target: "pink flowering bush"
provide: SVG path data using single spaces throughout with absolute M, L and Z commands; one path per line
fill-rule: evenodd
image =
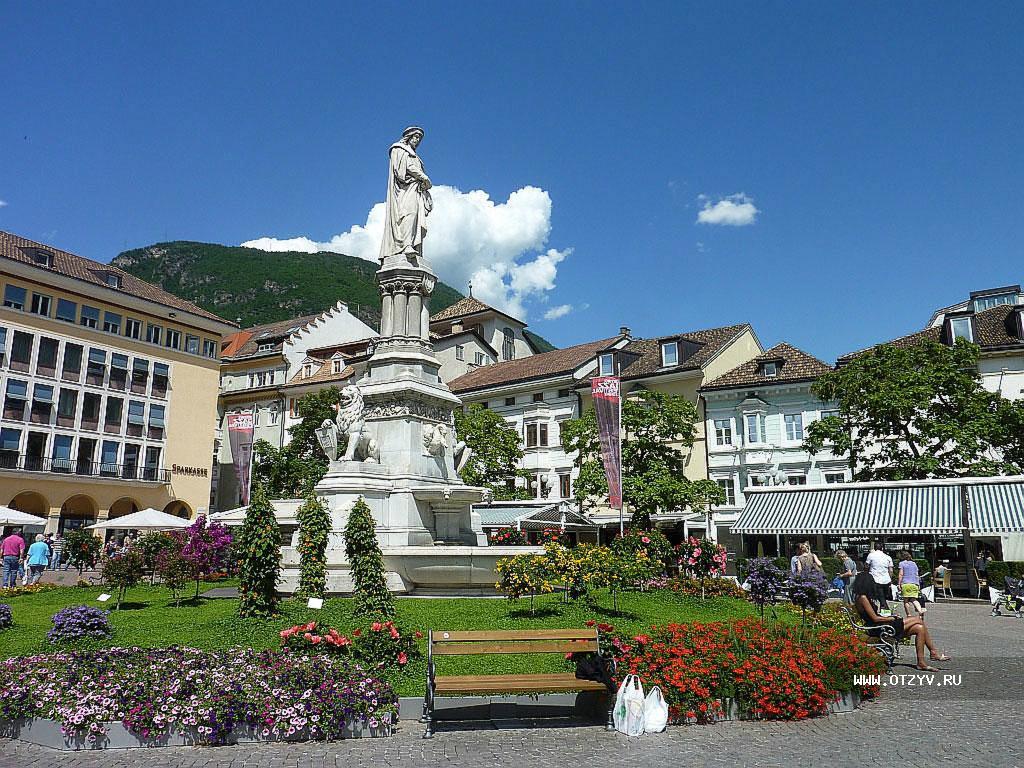
M 366 629 L 356 628 L 350 636 L 342 634 L 333 628 L 322 629 L 316 621 L 294 626 L 280 632 L 282 647 L 353 657 L 368 667 L 378 670 L 401 669 L 420 654 L 415 641 L 423 636 L 421 632 L 403 632 L 391 621 L 374 621 Z
M 0 721 L 34 717 L 56 719 L 67 737 L 101 742 L 108 723 L 118 721 L 143 741 L 156 741 L 173 729 L 193 734 L 199 744 L 222 744 L 236 727 L 250 727 L 257 737 L 269 740 L 296 739 L 339 739 L 347 726 L 361 725 L 376 729 L 397 721 L 397 698 L 390 685 L 366 674 L 360 667 L 345 659 L 285 650 L 280 652 L 236 648 L 224 651 L 207 651 L 189 648 L 146 649 L 118 648 L 13 658 L 0 662 Z
M 677 550 L 680 570 L 703 584 L 709 578 L 725 575 L 727 556 L 726 548 L 706 538 L 698 540 L 694 537 L 689 537 L 688 540 L 678 545 Z M 704 593 L 702 585 L 702 598 Z
M 205 515 L 199 515 L 187 529 L 172 532 L 170 536 L 174 538 L 180 557 L 170 559 L 180 560 L 181 566 L 187 567 L 196 586 L 195 596 L 198 600 L 201 578 L 224 568 L 227 561 L 232 542 L 232 535 L 227 527 L 217 522 L 208 523 Z

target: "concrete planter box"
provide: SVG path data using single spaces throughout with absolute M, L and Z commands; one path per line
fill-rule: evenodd
M 829 714 L 841 714 L 855 711 L 860 705 L 862 699 L 858 691 L 845 691 L 837 693 L 837 699 L 830 704 Z
M 31 718 L 14 721 L 0 721 L 0 736 L 14 739 L 58 750 L 72 751 L 96 749 L 123 749 L 174 746 L 195 746 L 200 744 L 194 729 L 173 727 L 170 731 L 156 738 L 144 740 L 129 731 L 119 722 L 105 723 L 106 732 L 96 742 L 90 742 L 84 737 L 66 737 L 61 731 L 59 722 L 41 718 Z M 229 736 L 226 744 L 240 744 L 275 741 L 302 742 L 311 740 L 304 731 L 285 738 L 264 738 L 249 726 L 239 726 Z M 393 724 L 387 724 L 374 729 L 365 724 L 359 723 L 346 726 L 341 738 L 387 737 L 393 734 Z

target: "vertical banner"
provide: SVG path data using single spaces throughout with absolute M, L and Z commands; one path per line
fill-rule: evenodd
M 621 508 L 622 500 L 621 476 L 620 435 L 620 382 L 618 377 L 594 377 L 592 381 L 592 392 L 598 424 L 601 457 L 605 470 L 609 490 L 608 494 L 610 507 Z
M 227 426 L 234 467 L 239 486 L 242 506 L 249 504 L 250 489 L 252 449 L 254 429 L 254 415 L 251 411 L 241 413 L 228 413 L 227 418 Z

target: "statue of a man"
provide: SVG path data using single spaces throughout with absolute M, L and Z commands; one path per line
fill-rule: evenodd
M 415 266 L 422 257 L 422 249 L 426 228 L 426 218 L 432 208 L 432 200 L 429 192 L 431 181 L 424 171 L 422 163 L 416 151 L 424 135 L 423 128 L 411 126 L 403 131 L 402 138 L 390 147 L 389 175 L 386 202 L 386 219 L 379 257 L 382 264 L 389 257 L 398 255 L 404 257 Z

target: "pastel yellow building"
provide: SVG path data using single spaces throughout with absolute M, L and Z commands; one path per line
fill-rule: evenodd
M 216 423 L 221 340 L 237 326 L 116 268 L 5 232 L 0 232 L 0 399 L 0 503 L 47 519 L 46 531 L 67 530 L 151 507 L 189 518 L 207 510 L 210 499 L 210 467 Z

